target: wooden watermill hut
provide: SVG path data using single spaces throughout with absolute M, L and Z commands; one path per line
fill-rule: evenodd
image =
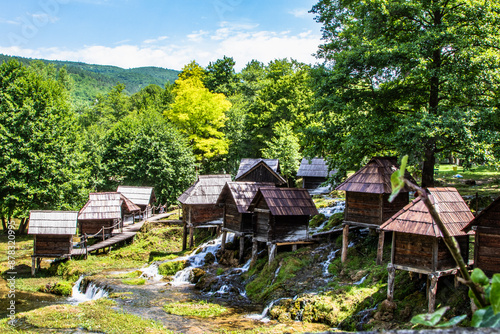
M 500 272 L 500 197 L 498 197 L 487 207 L 483 210 L 468 224 L 464 227 L 464 232 L 475 231 L 474 248 L 474 267 L 479 268 L 491 277 L 494 274 Z
M 409 188 L 405 187 L 395 199 L 392 203 L 388 201 L 392 190 L 390 179 L 393 172 L 399 168 L 396 158 L 392 157 L 374 157 L 361 169 L 348 178 L 335 189 L 341 190 L 346 192 L 346 201 L 344 215 L 344 224 L 342 254 L 341 259 L 343 263 L 346 260 L 347 254 L 349 226 L 357 226 L 377 230 L 388 219 L 406 205 L 409 203 Z M 382 264 L 382 253 L 384 241 L 384 234 L 379 232 L 379 241 L 377 257 L 377 263 Z M 405 177 L 413 182 L 415 182 L 409 173 L 406 173 Z
M 264 242 L 268 246 L 269 252 L 269 263 L 273 260 L 276 254 L 278 246 L 291 245 L 295 250 L 298 244 L 306 244 L 314 242 L 309 238 L 308 228 L 310 217 L 319 213 L 307 189 L 287 188 L 262 187 L 257 192 L 250 204 L 248 210 L 254 213 L 253 234 L 253 241 L 252 260 L 255 260 L 258 249 L 258 242 Z
M 223 208 L 222 249 L 224 250 L 227 232 L 234 233 L 236 237 L 239 237 L 240 243 L 239 261 L 242 261 L 244 253 L 244 240 L 245 236 L 251 236 L 253 232 L 252 221 L 253 212 L 248 211 L 248 207 L 260 187 L 273 187 L 273 183 L 245 182 L 227 182 L 223 188 L 219 196 L 216 204 Z
M 29 225 L 28 234 L 34 235 L 31 275 L 35 275 L 36 270 L 40 268 L 40 263 L 42 258 L 50 258 L 69 257 L 73 248 L 73 238 L 76 234 L 77 226 L 78 211 L 30 211 Z
M 300 165 L 297 173 L 297 177 L 302 178 L 302 184 L 303 188 L 308 189 L 315 189 L 319 187 L 331 176 L 335 174 L 335 171 L 329 171 L 328 166 L 323 158 L 303 158 Z
M 279 160 L 277 159 L 257 159 L 243 158 L 240 163 L 239 169 L 235 178 L 235 181 L 265 182 L 269 182 L 274 184 L 278 186 L 286 184 L 286 180 L 280 175 Z
M 391 255 L 391 262 L 388 267 L 389 272 L 388 299 L 393 300 L 395 269 L 428 275 L 428 283 L 429 313 L 434 310 L 438 279 L 443 276 L 456 274 L 459 269 L 443 240 L 443 236 L 422 200 L 419 196 L 383 224 L 380 228 L 384 231 L 393 233 Z M 428 191 L 430 200 L 434 205 L 441 219 L 451 235 L 455 237 L 460 247 L 462 256 L 467 264 L 469 247 L 469 235 L 462 230 L 474 217 L 461 196 L 455 188 L 429 188 Z
M 140 208 L 122 194 L 117 192 L 102 192 L 100 193 L 90 193 L 88 202 L 85 205 L 80 211 L 78 217 L 78 221 L 79 233 L 82 235 L 93 235 L 100 232 L 99 237 L 102 237 L 111 235 L 114 228 L 123 228 L 123 218 L 125 214 L 136 214 L 140 213 Z
M 190 241 L 189 242 L 189 247 L 193 247 L 193 242 L 194 228 L 204 227 L 202 224 L 223 218 L 223 208 L 215 205 L 222 189 L 227 182 L 231 182 L 231 176 L 227 174 L 221 174 L 219 175 L 200 175 L 197 181 L 182 194 L 177 200 L 181 203 L 182 211 L 182 218 L 184 226 L 183 249 L 186 249 L 187 228 L 189 228 Z
M 155 192 L 153 187 L 127 186 L 122 185 L 117 188 L 117 192 L 122 194 L 140 208 L 141 212 L 143 212 L 146 217 L 150 217 L 152 213 L 152 208 L 155 204 L 156 200 Z

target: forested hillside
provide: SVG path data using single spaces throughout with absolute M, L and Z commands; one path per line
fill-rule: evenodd
M 146 67 L 126 69 L 114 66 L 99 65 L 95 65 L 78 62 L 45 60 L 40 60 L 47 64 L 52 64 L 58 69 L 64 66 L 74 82 L 72 89 L 72 95 L 76 103 L 93 102 L 98 94 L 103 94 L 107 93 L 116 85 L 120 83 L 125 84 L 125 91 L 130 94 L 134 94 L 143 88 L 151 84 L 158 85 L 162 87 L 167 83 L 173 83 L 177 78 L 179 71 L 156 67 Z M 0 63 L 15 59 L 24 64 L 27 65 L 35 59 L 9 56 L 0 54 Z

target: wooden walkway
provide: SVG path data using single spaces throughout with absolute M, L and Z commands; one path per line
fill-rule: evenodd
M 115 233 L 109 238 L 87 247 L 87 249 L 83 248 L 76 248 L 71 251 L 71 256 L 76 256 L 85 255 L 92 252 L 109 247 L 120 242 L 134 237 L 146 222 L 146 220 L 142 220 L 142 221 L 135 223 L 129 225 L 124 227 L 122 232 Z

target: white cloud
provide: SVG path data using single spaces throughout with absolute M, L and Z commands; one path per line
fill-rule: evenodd
M 300 18 L 306 17 L 311 14 L 308 13 L 308 9 L 300 8 L 296 8 L 298 9 L 289 10 L 291 11 L 287 12 L 295 17 Z
M 50 48 L 30 49 L 18 47 L 0 47 L 0 53 L 35 58 L 40 58 L 54 60 L 63 60 L 80 61 L 86 63 L 112 65 L 127 68 L 146 66 L 156 66 L 178 70 L 193 60 L 202 66 L 206 66 L 210 63 L 225 56 L 232 57 L 236 63 L 235 69 L 239 71 L 249 62 L 254 59 L 266 63 L 274 59 L 283 58 L 292 58 L 305 63 L 315 63 L 316 59 L 312 56 L 320 43 L 320 35 L 309 31 L 294 35 L 287 31 L 276 32 L 268 31 L 250 31 L 244 28 L 228 25 L 214 32 L 202 31 L 202 30 L 194 32 L 181 41 L 173 42 L 165 36 L 146 40 L 140 45 L 132 45 L 128 44 L 109 46 L 96 45 L 83 47 L 78 49 Z

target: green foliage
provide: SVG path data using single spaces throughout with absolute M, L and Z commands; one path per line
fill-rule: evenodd
M 72 294 L 72 290 L 73 284 L 70 282 L 66 281 L 62 281 L 57 283 L 52 287 L 51 292 L 57 295 L 66 296 L 71 296 Z
M 401 190 L 405 187 L 405 183 L 404 179 L 406 171 L 406 167 L 408 159 L 408 155 L 405 155 L 402 159 L 400 168 L 398 170 L 394 171 L 392 175 L 391 176 L 391 183 L 392 191 L 390 196 L 388 200 L 391 202 L 396 198 Z
M 216 317 L 228 312 L 228 309 L 218 304 L 209 303 L 205 301 L 198 301 L 194 302 L 176 303 L 165 304 L 163 308 L 168 313 L 183 316 L 190 316 L 202 318 Z
M 422 325 L 432 327 L 441 328 L 452 327 L 456 325 L 466 318 L 468 316 L 464 315 L 455 317 L 443 323 L 439 323 L 441 320 L 444 314 L 450 307 L 443 307 L 432 313 L 417 315 L 412 318 L 411 322 L 416 325 Z
M 121 280 L 122 283 L 128 285 L 143 285 L 146 283 L 146 279 L 144 278 L 126 278 Z
M 174 275 L 179 271 L 185 269 L 187 265 L 186 261 L 169 261 L 163 263 L 159 265 L 158 270 L 159 274 L 163 276 L 170 276 Z

